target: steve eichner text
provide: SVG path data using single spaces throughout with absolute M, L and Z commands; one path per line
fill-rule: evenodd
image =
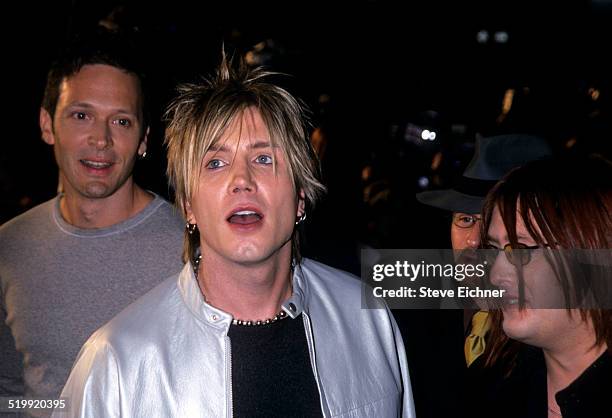
M 458 281 L 473 277 L 482 278 L 485 274 L 485 269 L 486 261 L 481 264 L 427 264 L 423 261 L 416 264 L 405 261 L 396 261 L 395 264 L 377 264 L 373 266 L 372 280 L 379 282 L 386 278 L 396 277 L 400 278 L 403 277 L 413 282 L 419 277 L 451 277 Z
M 424 298 L 439 298 L 441 297 L 452 298 L 456 297 L 461 298 L 503 298 L 507 289 L 482 289 L 478 287 L 473 288 L 465 287 L 458 287 L 456 291 L 453 289 L 433 289 L 428 287 L 422 286 L 418 289 L 403 286 L 398 289 L 385 289 L 381 287 L 374 287 L 372 291 L 374 297 L 381 298 L 413 298 L 417 297 Z

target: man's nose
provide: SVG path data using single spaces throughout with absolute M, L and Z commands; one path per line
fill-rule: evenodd
M 486 257 L 489 261 L 489 279 L 492 284 L 501 288 L 512 289 L 517 281 L 517 272 L 515 266 L 508 261 L 503 250 L 498 250 L 492 249 L 490 250 L 482 250 L 484 251 L 491 252 L 491 257 Z
M 480 243 L 479 224 L 477 221 L 470 229 L 469 233 L 467 234 L 466 241 L 467 247 L 470 248 L 474 249 L 478 248 L 478 247 Z
M 254 176 L 248 162 L 238 160 L 238 158 L 235 158 L 230 169 L 230 180 L 228 188 L 230 193 L 236 193 L 244 191 L 247 192 L 252 192 L 256 191 L 256 184 L 254 180 Z
M 112 146 L 113 142 L 112 132 L 109 126 L 105 121 L 100 121 L 102 122 L 95 123 L 89 136 L 88 141 L 89 145 L 93 146 L 97 149 L 102 150 L 106 149 Z

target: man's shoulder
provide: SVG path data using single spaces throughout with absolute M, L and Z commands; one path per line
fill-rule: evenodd
M 180 299 L 177 286 L 178 273 L 163 281 L 124 309 L 112 319 L 100 328 L 90 337 L 89 342 L 94 341 L 96 345 L 107 345 L 117 349 L 128 346 L 134 347 L 139 346 L 134 344 L 145 344 L 154 339 L 158 335 L 167 332 L 164 325 L 172 321 L 173 313 Z
M 36 206 L 21 214 L 13 218 L 0 226 L 0 241 L 9 240 L 16 236 L 23 236 L 39 229 L 41 226 L 50 224 L 52 220 L 53 205 L 55 204 L 55 198 L 53 198 Z M 32 239 L 36 239 L 35 237 L 31 237 Z
M 184 224 L 183 217 L 179 214 L 177 209 L 169 202 L 162 197 L 154 193 L 154 198 L 144 210 L 141 216 L 145 218 L 150 222 L 162 221 L 162 223 L 167 224 L 171 227 L 178 227 L 182 229 Z
M 350 273 L 309 259 L 304 259 L 300 265 L 302 276 L 304 280 L 303 284 L 311 304 L 321 303 L 329 307 L 334 306 L 343 311 L 351 315 L 382 316 L 387 322 L 388 316 L 388 309 L 385 301 L 376 301 L 376 306 L 372 305 L 370 309 L 362 309 L 364 303 L 363 299 L 364 293 L 364 285 L 360 278 Z
M 309 285 L 322 286 L 328 288 L 332 291 L 355 292 L 360 292 L 360 278 L 350 273 L 324 264 L 310 259 L 304 258 L 300 264 L 300 269 L 307 280 Z

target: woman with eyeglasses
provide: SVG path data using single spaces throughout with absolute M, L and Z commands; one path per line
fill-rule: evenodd
M 489 262 L 491 284 L 506 291 L 501 308 L 493 312 L 490 351 L 486 360 L 487 366 L 505 368 L 505 378 L 489 384 L 488 402 L 479 402 L 485 416 L 540 417 L 559 418 L 612 416 L 612 313 L 609 290 L 612 238 L 612 164 L 600 158 L 574 158 L 532 162 L 511 172 L 489 193 L 483 211 L 481 236 L 484 247 L 494 250 Z M 596 259 L 586 274 L 583 264 L 575 262 L 576 253 Z

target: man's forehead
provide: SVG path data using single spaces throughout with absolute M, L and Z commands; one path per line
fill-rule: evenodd
M 59 86 L 58 104 L 62 103 L 67 106 L 76 105 L 93 106 L 97 103 L 116 107 L 128 112 L 139 112 L 142 107 L 142 93 L 138 77 L 121 69 L 107 65 L 97 64 L 83 66 L 79 71 L 63 78 Z
M 494 209 L 493 214 L 487 235 L 489 239 L 493 241 L 508 240 L 508 232 L 500 211 L 497 205 Z M 533 239 L 524 222 L 521 211 L 517 208 L 515 221 L 514 230 L 519 240 L 529 239 Z M 539 226 L 535 223 L 533 223 L 534 228 L 539 232 Z M 533 216 L 530 212 L 530 215 L 533 220 Z

